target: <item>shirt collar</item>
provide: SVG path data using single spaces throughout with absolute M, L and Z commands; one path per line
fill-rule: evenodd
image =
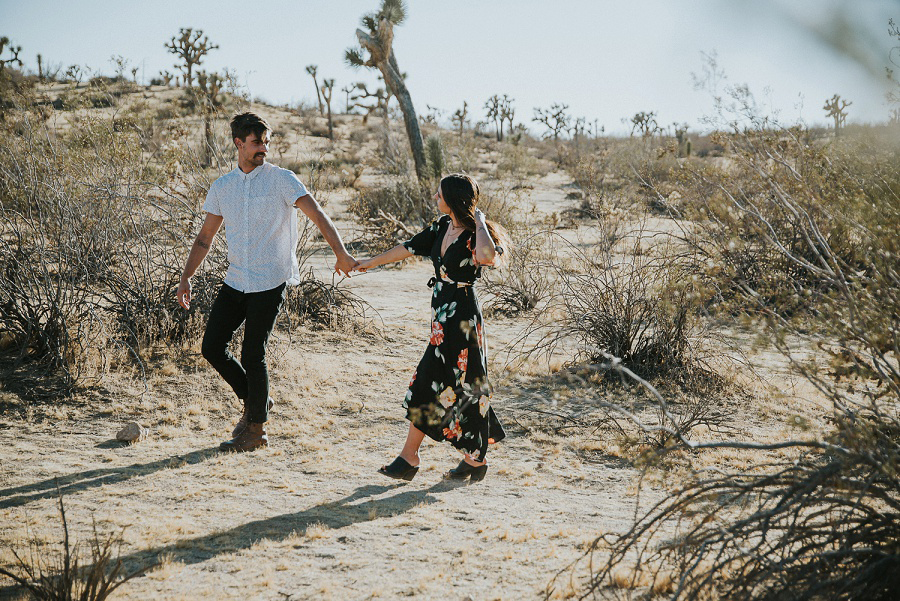
M 236 171 L 240 176 L 243 181 L 251 180 L 258 176 L 269 164 L 266 162 L 259 166 L 255 168 L 249 173 L 245 173 L 239 168 L 241 167 L 236 167 Z

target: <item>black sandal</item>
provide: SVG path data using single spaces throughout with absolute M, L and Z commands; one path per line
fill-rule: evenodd
M 401 479 L 407 481 L 411 481 L 415 476 L 418 471 L 419 467 L 410 465 L 406 460 L 398 456 L 391 464 L 379 468 L 378 472 L 391 478 L 396 479 Z
M 463 460 L 457 467 L 448 471 L 445 478 L 452 479 L 463 480 L 469 477 L 471 482 L 475 482 L 483 480 L 487 471 L 488 465 L 474 466 Z

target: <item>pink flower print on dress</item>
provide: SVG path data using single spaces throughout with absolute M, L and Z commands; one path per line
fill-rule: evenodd
M 468 354 L 468 348 L 464 348 L 466 349 L 462 349 L 458 357 L 457 366 L 461 371 L 465 372 L 467 368 Z
M 443 327 L 441 323 L 434 321 L 432 324 L 432 328 L 431 337 L 429 343 L 436 346 L 440 345 L 443 341 L 444 337 Z
M 443 429 L 443 433 L 446 438 L 451 440 L 453 439 L 457 439 L 461 433 L 461 429 L 459 420 L 455 420 L 452 424 L 452 427 Z

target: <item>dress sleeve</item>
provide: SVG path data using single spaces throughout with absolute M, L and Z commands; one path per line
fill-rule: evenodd
M 415 255 L 422 256 L 431 256 L 432 250 L 436 239 L 439 226 L 439 222 L 435 221 L 430 225 L 407 241 L 403 243 L 404 247 Z

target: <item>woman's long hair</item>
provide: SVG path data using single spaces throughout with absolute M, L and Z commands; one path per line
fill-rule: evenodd
M 467 230 L 474 233 L 476 229 L 475 212 L 480 196 L 480 189 L 477 183 L 470 175 L 458 173 L 445 176 L 440 183 L 441 192 L 443 199 L 461 225 Z M 508 234 L 502 226 L 490 220 L 486 220 L 487 229 L 495 244 L 504 248 L 505 253 L 509 251 L 510 242 Z

